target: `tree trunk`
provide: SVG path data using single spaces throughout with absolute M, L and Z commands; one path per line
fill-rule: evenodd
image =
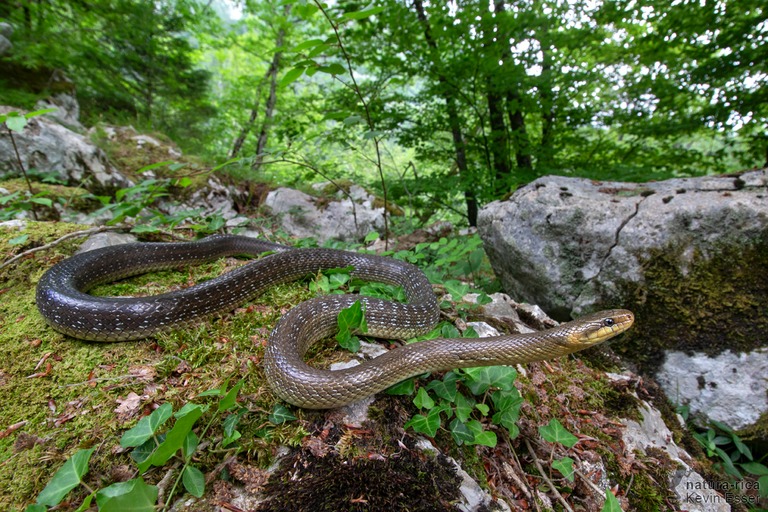
M 418 18 L 423 27 L 425 39 L 432 53 L 432 64 L 437 76 L 445 102 L 456 156 L 456 164 L 461 178 L 468 181 L 468 170 L 466 156 L 466 144 L 463 136 L 455 98 L 449 86 L 447 79 L 441 70 L 439 51 L 435 40 L 432 35 L 430 26 L 424 10 L 422 0 L 414 0 Z M 470 226 L 477 226 L 478 203 L 474 192 L 469 183 L 463 183 L 464 194 L 467 211 L 467 216 Z
M 258 116 L 258 109 L 264 83 L 268 78 L 269 70 L 262 81 L 261 80 L 257 89 L 255 103 L 250 113 L 249 119 L 245 125 L 243 126 L 233 144 L 229 157 L 232 158 L 236 158 L 241 150 L 247 136 L 252 129 Z
M 258 138 L 255 158 L 251 168 L 255 170 L 259 168 L 263 161 L 263 152 L 266 147 L 270 128 L 272 123 L 276 101 L 277 77 L 282 56 L 282 50 L 279 50 L 274 53 L 273 59 L 267 74 L 270 84 L 270 89 L 265 108 L 265 115 Z M 284 43 L 285 35 L 285 29 L 282 25 L 278 32 L 276 43 L 276 48 L 282 48 Z M 291 8 L 290 4 L 284 6 L 284 13 L 287 18 Z

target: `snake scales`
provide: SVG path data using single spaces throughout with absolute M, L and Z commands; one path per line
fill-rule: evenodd
M 317 369 L 305 363 L 302 356 L 313 343 L 336 332 L 338 312 L 360 299 L 364 305 L 369 335 L 386 338 L 408 338 L 430 331 L 439 320 L 439 306 L 426 276 L 414 265 L 389 258 L 327 249 L 297 249 L 240 236 L 218 235 L 187 243 L 139 243 L 108 247 L 78 254 L 51 267 L 38 282 L 36 301 L 41 314 L 54 329 L 79 339 L 108 342 L 138 339 L 218 313 L 229 311 L 273 285 L 295 280 L 323 269 L 353 267 L 352 277 L 403 286 L 408 303 L 400 303 L 348 295 L 329 295 L 303 302 L 284 315 L 273 330 L 263 359 L 267 380 L 279 397 L 300 407 L 317 409 L 338 407 L 381 391 L 409 377 L 433 371 L 465 367 L 520 363 L 559 357 L 599 343 L 628 329 L 634 321 L 633 313 L 625 310 L 602 311 L 545 331 L 480 339 L 435 339 L 402 346 L 355 367 L 337 371 Z M 267 251 L 273 254 L 189 288 L 149 297 L 98 297 L 87 294 L 87 290 L 97 284 L 155 270 L 186 266 L 230 255 L 260 255 Z

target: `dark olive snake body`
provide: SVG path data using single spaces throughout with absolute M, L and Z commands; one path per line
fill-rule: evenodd
M 476 339 L 434 339 L 401 346 L 356 367 L 333 371 L 313 368 L 302 359 L 310 345 L 336 332 L 338 312 L 359 300 L 363 301 L 369 336 L 388 338 L 410 338 L 430 331 L 439 321 L 439 306 L 426 276 L 416 266 L 390 258 L 329 249 L 298 249 L 241 236 L 216 235 L 191 243 L 138 243 L 107 247 L 75 255 L 51 267 L 38 282 L 36 301 L 43 318 L 56 330 L 79 339 L 107 342 L 137 340 L 214 314 L 230 311 L 276 284 L 292 281 L 325 269 L 352 267 L 351 275 L 361 279 L 403 286 L 408 303 L 350 295 L 328 295 L 303 302 L 283 315 L 270 336 L 264 358 L 265 377 L 278 396 L 297 406 L 315 409 L 339 407 L 381 391 L 409 377 L 433 371 L 467 367 L 522 363 L 558 357 L 592 346 L 627 330 L 635 319 L 627 310 L 607 310 L 540 332 Z M 96 284 L 156 270 L 181 267 L 233 255 L 259 255 L 268 252 L 276 253 L 246 264 L 213 279 L 182 290 L 149 297 L 95 297 L 86 292 Z

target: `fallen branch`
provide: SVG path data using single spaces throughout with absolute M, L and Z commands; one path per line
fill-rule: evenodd
M 19 254 L 0 265 L 0 270 L 16 261 L 36 252 L 49 249 L 58 245 L 69 239 L 86 236 L 97 233 L 108 231 L 117 231 L 127 229 L 123 226 L 100 226 L 100 227 L 69 233 L 50 243 L 30 249 Z

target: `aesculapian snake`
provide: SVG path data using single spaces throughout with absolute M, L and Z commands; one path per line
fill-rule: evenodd
M 264 358 L 266 378 L 278 396 L 300 407 L 317 409 L 338 407 L 381 391 L 405 379 L 428 372 L 465 367 L 523 363 L 562 356 L 600 343 L 630 328 L 635 318 L 628 310 L 601 311 L 544 331 L 477 339 L 435 339 L 404 345 L 353 368 L 335 371 L 313 368 L 302 359 L 310 345 L 336 332 L 338 312 L 359 300 L 363 301 L 369 335 L 384 338 L 410 338 L 430 331 L 438 322 L 440 310 L 427 277 L 416 266 L 390 258 L 329 249 L 298 249 L 241 236 L 218 235 L 187 243 L 138 243 L 107 247 L 75 255 L 51 267 L 38 282 L 36 302 L 44 318 L 55 330 L 80 339 L 108 342 L 138 339 L 218 313 L 230 311 L 274 284 L 289 282 L 325 269 L 352 267 L 352 277 L 403 286 L 408 303 L 350 295 L 328 295 L 303 302 L 283 315 L 270 337 Z M 276 253 L 189 288 L 149 297 L 95 297 L 86 292 L 96 284 L 156 270 L 179 267 L 234 255 L 259 255 L 267 252 Z

